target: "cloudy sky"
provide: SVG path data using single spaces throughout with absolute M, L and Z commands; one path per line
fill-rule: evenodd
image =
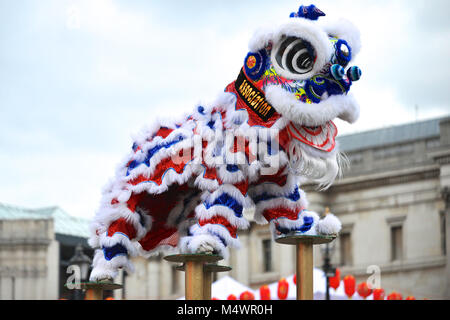
M 170 116 L 190 111 L 198 101 L 210 100 L 237 76 L 247 51 L 248 40 L 258 25 L 286 17 L 300 5 L 300 1 L 238 0 L 145 1 L 141 0 L 0 0 L 0 202 L 28 207 L 60 206 L 72 215 L 91 218 L 98 207 L 101 189 L 131 145 L 131 135 L 158 116 Z M 341 135 L 450 114 L 448 94 L 450 75 L 450 25 L 447 15 L 450 10 L 449 0 L 370 0 L 358 1 L 316 0 L 315 4 L 330 17 L 347 17 L 361 29 L 363 48 L 355 63 L 363 70 L 363 79 L 351 88 L 361 105 L 361 120 L 353 126 L 337 121 Z

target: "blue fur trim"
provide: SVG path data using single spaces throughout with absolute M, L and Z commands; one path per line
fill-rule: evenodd
M 239 167 L 236 165 L 227 165 L 226 169 L 228 170 L 226 171 L 233 172 L 233 173 L 239 171 Z
M 262 194 L 257 196 L 253 199 L 255 204 L 256 204 L 262 201 L 266 201 L 271 200 L 277 198 L 283 197 L 283 196 L 270 195 L 266 193 L 264 193 Z M 284 196 L 285 199 L 286 198 L 294 202 L 298 201 L 301 197 L 300 196 L 299 188 L 300 187 L 296 186 L 294 191 L 290 194 L 288 196 Z
M 204 202 L 206 209 L 210 209 L 212 207 L 216 205 L 224 206 L 229 208 L 234 211 L 235 216 L 241 219 L 243 211 L 243 206 L 234 198 L 226 193 L 224 193 L 216 199 L 213 203 Z
M 127 249 L 122 245 L 119 243 L 111 247 L 104 247 L 102 248 L 104 255 L 105 259 L 108 261 L 112 260 L 114 257 L 119 256 L 127 255 L 128 253 Z
M 198 109 L 197 109 L 200 114 L 205 115 L 205 110 L 203 106 L 199 106 Z
M 312 21 L 318 20 L 319 17 L 324 16 L 326 15 L 314 5 L 306 6 L 301 5 L 297 13 L 291 13 L 290 16 L 292 18 L 304 18 L 310 20 L 314 20 Z
M 344 77 L 340 80 L 336 80 L 332 78 L 332 70 L 330 70 L 330 74 L 324 77 L 320 76 L 320 77 L 316 76 L 311 79 L 307 80 L 304 88 L 307 96 L 314 103 L 320 103 L 322 95 L 327 92 L 329 96 L 346 94 L 350 89 L 352 82 L 348 78 Z
M 278 231 L 284 234 L 287 234 L 293 231 L 297 231 L 303 233 L 304 233 L 310 230 L 311 229 L 314 222 L 314 219 L 311 217 L 304 217 L 303 220 L 303 225 L 297 228 L 289 229 L 290 228 L 281 227 L 279 224 L 275 223 L 275 226 Z
M 207 125 L 209 128 L 214 129 L 214 127 L 215 121 L 212 120 L 208 122 Z
M 165 142 L 161 144 L 159 144 L 152 148 L 148 150 L 146 158 L 142 161 L 139 161 L 135 160 L 130 163 L 127 170 L 126 176 L 128 176 L 132 170 L 139 166 L 139 165 L 144 164 L 148 167 L 150 166 L 150 160 L 157 152 L 163 148 L 167 149 L 180 142 L 184 140 L 184 137 L 180 135 L 174 140 L 169 142 Z
M 351 48 L 345 40 L 340 39 L 336 42 L 335 46 L 336 52 L 336 58 L 338 63 L 344 67 L 348 65 L 352 58 L 352 52 Z M 342 45 L 346 45 L 349 51 L 349 52 L 348 56 L 345 56 L 341 48 Z

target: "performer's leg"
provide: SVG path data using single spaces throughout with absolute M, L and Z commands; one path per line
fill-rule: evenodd
M 133 256 L 137 255 L 137 250 L 132 241 L 141 237 L 145 234 L 146 230 L 144 223 L 149 223 L 148 219 L 139 213 L 139 209 L 134 212 L 129 211 L 127 214 L 121 213 L 117 219 L 109 223 L 109 226 L 105 228 L 100 226 L 95 231 L 98 237 L 92 237 L 89 242 L 91 246 L 99 248 L 95 252 L 93 263 L 94 267 L 89 280 L 94 281 L 104 279 L 111 279 L 116 277 L 119 268 L 124 268 L 132 272 L 133 267 L 129 260 L 129 256 Z
M 202 202 L 196 207 L 195 212 L 198 222 L 190 227 L 189 232 L 187 237 L 182 238 L 180 244 L 182 252 L 191 253 L 199 253 L 214 252 L 224 257 L 228 257 L 228 252 L 227 247 L 240 247 L 237 235 L 237 229 L 247 229 L 250 223 L 244 218 L 243 213 L 244 209 L 249 208 L 253 206 L 251 199 L 246 195 L 247 189 L 240 186 L 229 184 L 222 184 L 215 192 L 204 191 L 202 195 Z
M 256 205 L 255 220 L 259 223 L 270 223 L 273 234 L 275 235 L 287 234 L 294 231 L 305 235 L 328 234 L 337 233 L 340 229 L 340 222 L 332 215 L 321 221 L 319 215 L 312 211 L 307 210 L 308 204 L 305 193 L 300 189 L 295 176 L 288 176 L 283 186 L 278 183 L 265 183 L 253 187 L 250 191 L 252 198 Z

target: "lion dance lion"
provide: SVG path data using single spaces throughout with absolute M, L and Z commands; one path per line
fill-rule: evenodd
M 321 220 L 316 212 L 309 211 L 306 196 L 300 186 L 307 181 L 316 182 L 322 190 L 329 187 L 340 173 L 344 157 L 339 153 L 336 141 L 337 129 L 332 120 L 339 118 L 353 124 L 359 116 L 359 106 L 349 91 L 353 82 L 361 78 L 360 68 L 349 65 L 360 49 L 359 31 L 347 20 L 326 21 L 325 14 L 313 5 L 302 6 L 285 21 L 277 25 L 259 29 L 250 40 L 248 54 L 237 78 L 210 104 L 196 106 L 193 112 L 179 120 L 160 121 L 141 131 L 135 139 L 131 151 L 118 168 L 115 177 L 104 188 L 100 207 L 91 225 L 90 245 L 96 249 L 90 281 L 115 278 L 119 268 L 133 269 L 128 258 L 139 255 L 148 257 L 162 251 L 185 253 L 215 253 L 227 257 L 229 247 L 239 247 L 238 230 L 249 228 L 248 213 L 253 214 L 254 221 L 263 224 L 269 223 L 274 236 L 289 234 L 320 235 L 337 234 L 341 228 L 341 222 L 331 213 Z

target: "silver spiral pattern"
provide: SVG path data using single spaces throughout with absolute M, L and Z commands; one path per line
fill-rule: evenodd
M 281 40 L 279 45 L 275 48 L 274 63 L 280 68 L 289 72 L 296 75 L 300 75 L 305 74 L 309 72 L 313 69 L 315 61 L 315 55 L 313 51 L 312 46 L 306 41 L 300 38 L 292 37 L 288 37 Z

